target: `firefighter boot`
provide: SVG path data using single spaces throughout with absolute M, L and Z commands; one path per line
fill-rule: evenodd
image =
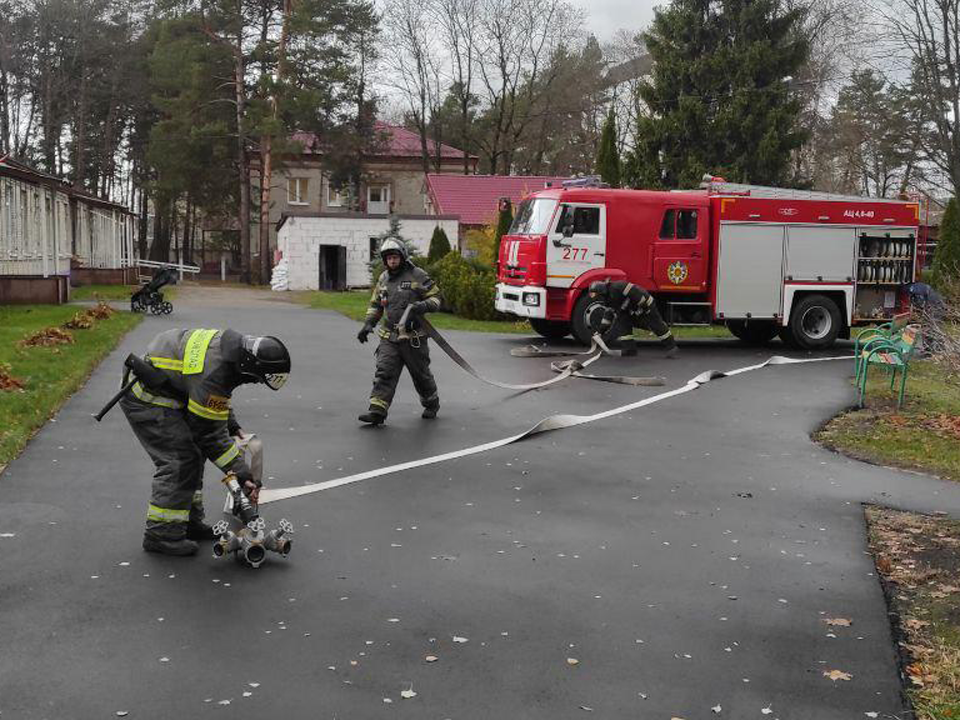
M 424 419 L 436 419 L 439 409 L 439 405 L 435 406 L 426 407 L 423 409 L 421 417 Z
M 201 542 L 202 541 L 212 541 L 218 539 L 211 526 L 201 521 L 190 521 L 187 526 L 186 536 L 188 540 Z
M 386 415 L 380 407 L 373 405 L 371 405 L 366 413 L 360 415 L 357 419 L 361 422 L 376 426 L 383 424 L 386 419 Z
M 198 552 L 199 548 L 198 544 L 192 540 L 184 538 L 176 539 L 167 539 L 158 537 L 149 533 L 145 533 L 143 540 L 143 549 L 148 552 L 176 556 L 190 556 L 194 555 Z
M 673 344 L 667 348 L 663 356 L 668 359 L 676 359 L 679 354 L 679 350 L 677 345 Z

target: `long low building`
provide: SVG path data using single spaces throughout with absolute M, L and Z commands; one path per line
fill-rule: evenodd
M 351 287 L 368 287 L 371 283 L 368 262 L 376 256 L 380 237 L 390 226 L 390 216 L 378 215 L 322 212 L 283 215 L 278 227 L 278 250 L 286 262 L 289 290 L 342 290 Z M 398 215 L 401 235 L 412 242 L 419 254 L 427 255 L 431 238 L 436 227 L 441 227 L 452 242 L 458 236 L 458 219 L 451 216 Z
M 134 258 L 134 217 L 125 207 L 78 191 L 58 179 L 3 156 L 0 160 L 0 303 L 65 302 L 69 299 L 69 286 L 89 282 L 123 282 Z

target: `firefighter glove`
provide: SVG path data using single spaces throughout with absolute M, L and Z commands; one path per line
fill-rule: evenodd
M 249 467 L 245 463 L 235 469 L 234 472 L 241 487 L 245 487 L 248 483 L 258 487 L 262 486 L 262 482 L 257 481 L 254 477 Z
M 369 335 L 373 329 L 369 324 L 365 324 L 357 334 L 357 338 L 360 343 L 366 343 Z

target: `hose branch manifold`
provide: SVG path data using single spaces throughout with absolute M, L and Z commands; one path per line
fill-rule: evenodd
M 293 525 L 287 519 L 281 519 L 277 527 L 266 533 L 266 523 L 259 515 L 257 506 L 252 503 L 240 486 L 235 474 L 229 472 L 222 480 L 232 502 L 232 512 L 241 522 L 241 528 L 234 532 L 227 520 L 221 520 L 213 526 L 213 532 L 218 538 L 213 547 L 214 557 L 221 557 L 233 553 L 239 562 L 245 563 L 253 568 L 258 568 L 265 560 L 267 551 L 274 552 L 284 557 L 288 555 L 292 547 L 292 540 L 289 536 L 294 533 Z

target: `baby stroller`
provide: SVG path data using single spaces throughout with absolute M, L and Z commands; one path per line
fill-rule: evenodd
M 153 277 L 131 296 L 131 312 L 150 312 L 156 315 L 167 314 L 171 313 L 173 308 L 172 303 L 164 300 L 163 293 L 159 290 L 166 285 L 175 283 L 177 279 L 177 272 L 171 268 L 164 268 L 155 273 Z

